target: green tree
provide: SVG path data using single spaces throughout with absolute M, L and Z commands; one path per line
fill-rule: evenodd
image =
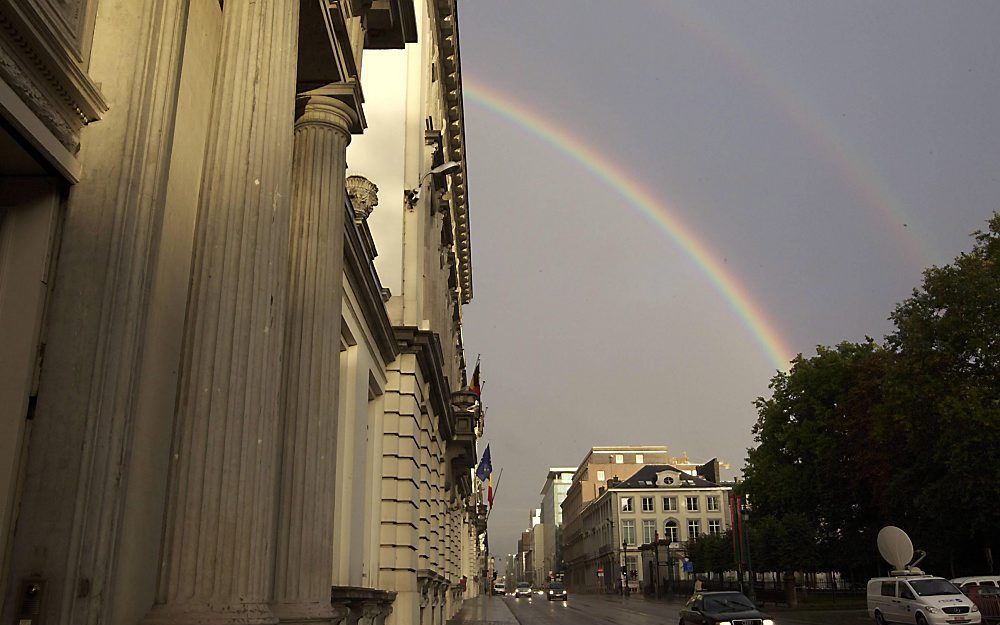
M 737 569 L 732 548 L 732 536 L 728 533 L 714 535 L 710 534 L 703 534 L 687 544 L 687 557 L 693 562 L 696 573 L 717 574 L 720 578 L 723 572 Z
M 789 372 L 776 374 L 771 383 L 772 397 L 757 399 L 758 419 L 753 429 L 756 446 L 748 451 L 743 488 L 754 508 L 751 536 L 758 545 L 753 554 L 757 570 L 821 569 L 873 573 L 876 531 L 885 524 L 897 524 L 911 533 L 917 546 L 927 549 L 929 567 L 939 573 L 978 572 L 986 569 L 986 549 L 1000 552 L 1000 463 L 996 462 L 1000 443 L 1000 216 L 994 215 L 986 232 L 976 233 L 973 249 L 946 266 L 927 269 L 922 285 L 890 315 L 896 330 L 881 344 L 869 339 L 860 344 L 844 343 L 832 348 L 819 346 L 815 357 L 795 359 Z
M 870 478 L 887 470 L 877 453 L 869 447 L 872 415 L 881 400 L 880 388 L 889 354 L 871 339 L 861 344 L 843 343 L 834 348 L 819 347 L 816 357 L 795 359 L 790 372 L 777 374 L 771 383 L 772 397 L 757 400 L 759 419 L 753 430 L 757 446 L 749 451 L 742 490 L 749 496 L 754 512 L 751 525 L 768 529 L 761 541 L 771 542 L 781 535 L 780 545 L 768 546 L 760 562 L 774 568 L 760 570 L 807 570 L 833 558 L 847 564 L 860 555 L 856 538 L 877 522 Z M 787 545 L 787 555 L 782 553 L 781 545 Z
M 942 573 L 986 570 L 985 550 L 1000 548 L 1000 464 L 997 459 L 1000 448 L 1000 215 L 994 215 L 986 232 L 976 232 L 974 249 L 957 257 L 952 264 L 926 270 L 922 286 L 896 308 L 891 317 L 896 329 L 886 340 L 894 355 L 894 366 L 885 389 L 886 399 L 874 442 L 884 452 L 893 469 L 882 490 L 883 516 L 910 531 L 917 546 L 929 550 L 928 564 Z

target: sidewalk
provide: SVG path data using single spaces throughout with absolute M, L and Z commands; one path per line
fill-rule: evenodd
M 465 601 L 462 608 L 455 617 L 448 621 L 448 625 L 519 625 L 517 621 L 501 597 L 480 596 Z

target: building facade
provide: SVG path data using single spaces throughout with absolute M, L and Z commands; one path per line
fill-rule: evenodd
M 668 545 L 674 567 L 668 571 L 665 560 L 658 570 L 667 578 L 680 579 L 681 572 L 680 563 L 686 553 L 685 544 L 703 534 L 720 534 L 728 530 L 730 524 L 729 497 L 730 487 L 720 484 L 717 470 L 718 462 L 703 464 L 705 476 L 685 472 L 672 465 L 654 464 L 644 466 L 625 481 L 611 480 L 599 490 L 598 496 L 586 505 L 579 515 L 573 531 L 564 533 L 564 551 L 568 570 L 566 579 L 569 586 L 578 590 L 612 592 L 625 580 L 633 590 L 650 583 L 649 574 L 642 562 L 642 547 L 662 540 Z M 715 474 L 708 473 L 715 466 Z
M 540 521 L 544 538 L 544 548 L 542 552 L 541 567 L 545 575 L 554 575 L 559 572 L 562 553 L 559 543 L 563 519 L 562 512 L 562 504 L 571 485 L 576 468 L 550 468 L 541 491 L 541 512 Z
M 443 624 L 479 587 L 484 572 L 482 495 L 473 477 L 482 407 L 467 394 L 461 308 L 473 298 L 457 9 L 455 0 L 222 1 L 164 0 L 0 0 L 0 343 L 0 585 L 3 621 L 56 624 L 385 622 L 406 625 Z M 368 166 L 374 162 L 398 164 L 394 174 Z

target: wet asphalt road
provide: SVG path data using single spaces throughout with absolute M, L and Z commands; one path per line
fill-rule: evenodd
M 550 601 L 539 594 L 530 599 L 515 599 L 507 596 L 504 600 L 521 625 L 576 625 L 677 625 L 678 619 L 677 606 L 622 598 L 617 596 L 595 595 L 571 595 L 568 601 Z
M 549 601 L 543 596 L 536 594 L 530 599 L 507 597 L 503 600 L 521 625 L 678 625 L 680 604 L 646 600 L 635 597 L 626 599 L 610 595 L 571 595 L 568 601 Z M 872 625 L 864 610 L 801 611 L 789 612 L 785 610 L 766 610 L 778 625 Z

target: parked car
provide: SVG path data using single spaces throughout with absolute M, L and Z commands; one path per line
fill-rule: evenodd
M 984 585 L 989 586 L 1000 587 L 1000 576 L 989 575 L 991 576 L 973 576 L 956 578 L 951 580 L 951 582 L 961 589 L 963 589 L 969 586 L 980 586 Z
M 983 622 L 992 625 L 1000 624 L 1000 587 L 994 585 L 988 582 L 980 584 L 969 584 L 961 588 L 963 592 L 979 609 Z
M 740 592 L 698 592 L 691 597 L 680 612 L 680 625 L 718 625 L 722 623 L 745 623 L 749 625 L 774 625 L 773 619 L 761 613 L 753 602 Z
M 561 600 L 566 601 L 568 598 L 568 594 L 565 586 L 558 582 L 553 582 L 549 584 L 546 594 L 548 600 Z
M 527 597 L 530 598 L 532 594 L 532 589 L 529 583 L 525 582 L 521 582 L 516 585 L 514 593 L 515 598 Z
M 874 578 L 870 580 L 867 587 L 867 603 L 869 613 L 878 625 L 889 623 L 899 623 L 921 625 L 977 625 L 982 621 L 979 608 L 952 583 L 942 578 L 928 575 Z

